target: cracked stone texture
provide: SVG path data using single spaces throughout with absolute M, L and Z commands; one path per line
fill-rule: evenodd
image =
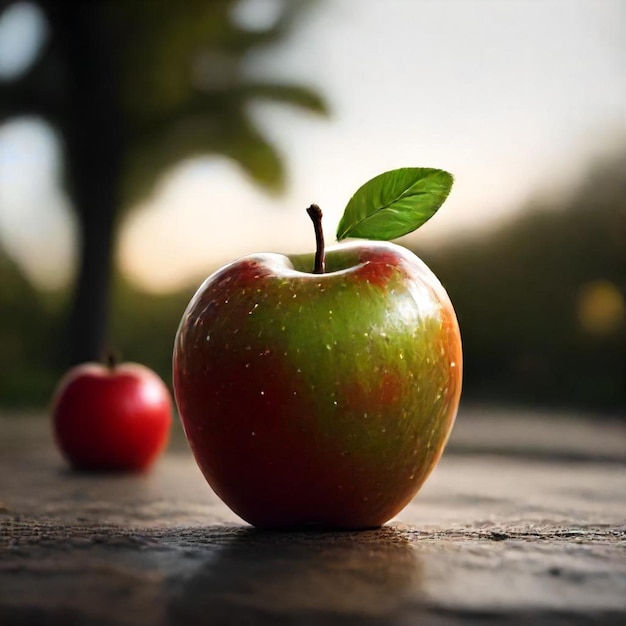
M 138 475 L 77 474 L 68 470 L 53 446 L 46 418 L 0 416 L 0 624 L 82 625 L 197 624 L 237 625 L 450 624 L 626 624 L 626 431 L 623 423 L 590 417 L 468 409 L 460 413 L 453 439 L 440 464 L 413 502 L 390 524 L 375 532 L 259 532 L 244 524 L 214 496 L 198 470 L 178 428 L 168 452 L 149 473 Z

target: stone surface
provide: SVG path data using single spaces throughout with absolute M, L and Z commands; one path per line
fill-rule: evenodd
M 252 624 L 366 624 L 626 624 L 626 483 L 624 474 L 626 435 L 623 424 L 591 418 L 468 410 L 462 413 L 447 453 L 418 496 L 392 523 L 377 531 L 272 533 L 256 531 L 245 525 L 213 495 L 198 470 L 179 431 L 168 452 L 151 472 L 135 476 L 80 474 L 69 471 L 55 451 L 45 419 L 0 417 L 0 624 Z

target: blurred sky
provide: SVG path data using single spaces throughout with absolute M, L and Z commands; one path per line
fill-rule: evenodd
M 406 166 L 441 167 L 456 175 L 455 188 L 442 210 L 411 239 L 430 246 L 491 227 L 521 208 L 531 196 L 561 193 L 576 183 L 594 157 L 626 143 L 626 1 L 618 0 L 318 0 L 283 46 L 249 59 L 248 71 L 252 76 L 310 84 L 327 97 L 333 113 L 327 120 L 276 105 L 254 105 L 253 115 L 283 153 L 290 178 L 286 194 L 275 198 L 258 189 L 235 165 L 219 157 L 190 160 L 164 176 L 151 197 L 129 213 L 119 245 L 119 262 L 128 275 L 147 289 L 166 290 L 201 278 L 218 265 L 246 253 L 262 251 L 301 252 L 314 249 L 313 230 L 304 209 L 314 201 L 324 210 L 326 238 L 330 242 L 346 201 L 363 182 L 386 170 Z M 59 185 L 60 148 L 52 131 L 33 121 L 15 121 L 0 128 L 0 235 L 2 244 L 40 284 L 55 287 L 68 279 L 75 245 L 69 207 Z M 245 0 L 235 16 L 251 26 L 272 20 L 275 0 Z

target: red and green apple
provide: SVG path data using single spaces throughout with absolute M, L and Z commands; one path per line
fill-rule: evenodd
M 460 332 L 452 305 L 439 280 L 417 256 L 397 244 L 379 241 L 341 243 L 324 251 L 320 210 L 313 204 L 308 210 L 315 224 L 318 244 L 316 254 L 288 256 L 268 253 L 242 257 L 212 274 L 197 291 L 185 311 L 175 339 L 173 369 L 175 396 L 184 429 L 197 463 L 213 490 L 236 514 L 259 528 L 290 528 L 311 525 L 353 529 L 377 527 L 394 517 L 413 497 L 437 463 L 453 426 L 461 393 L 462 365 Z M 339 225 L 338 237 L 395 238 L 428 220 L 447 196 L 453 179 L 445 171 L 422 168 L 409 168 L 386 173 L 364 185 L 352 198 Z

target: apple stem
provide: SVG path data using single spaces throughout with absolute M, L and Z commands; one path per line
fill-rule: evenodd
M 324 239 L 322 227 L 322 212 L 319 206 L 315 204 L 313 204 L 305 210 L 313 222 L 316 240 L 316 248 L 315 263 L 313 273 L 317 274 L 321 274 L 325 273 L 325 258 Z
M 110 370 L 114 370 L 119 362 L 119 356 L 114 350 L 109 349 L 106 352 L 103 359 L 104 363 Z

